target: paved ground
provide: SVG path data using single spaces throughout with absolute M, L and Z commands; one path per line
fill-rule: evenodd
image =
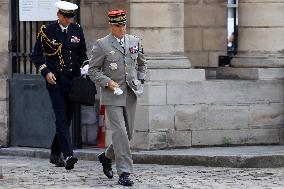
M 284 188 L 284 168 L 253 168 L 220 168 L 216 167 L 212 168 L 207 167 L 187 166 L 181 166 L 177 165 L 173 166 L 166 165 L 140 164 L 135 164 L 136 173 L 132 175 L 136 185 L 131 188 L 144 189 L 163 189 L 172 188 L 176 189 L 183 188 L 216 189 L 227 189 L 231 188 L 238 189 L 280 189 Z M 7 189 L 18 188 L 31 188 L 35 189 L 42 188 L 62 188 L 67 189 L 72 188 L 78 188 L 82 189 L 89 188 L 94 188 L 98 189 L 107 188 L 128 188 L 117 185 L 117 175 L 111 180 L 107 179 L 102 173 L 100 165 L 97 161 L 79 161 L 74 170 L 67 171 L 63 168 L 57 168 L 48 163 L 48 159 L 41 159 L 28 157 L 8 156 L 0 156 L 0 168 L 2 165 L 3 179 L 0 179 L 0 188 Z

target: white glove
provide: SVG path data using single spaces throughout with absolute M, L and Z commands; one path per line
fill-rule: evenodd
M 83 66 L 84 67 L 79 69 L 81 69 L 81 75 L 88 75 L 89 64 L 85 64 L 87 65 Z
M 124 93 L 123 92 L 120 88 L 115 88 L 114 91 L 115 96 L 116 95 L 120 95 Z

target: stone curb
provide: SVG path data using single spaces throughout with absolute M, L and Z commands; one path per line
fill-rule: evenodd
M 206 154 L 202 155 L 184 154 L 177 154 L 171 153 L 167 154 L 163 153 L 157 153 L 157 151 L 142 151 L 138 152 L 132 152 L 134 163 L 141 164 L 149 164 L 172 165 L 199 166 L 216 167 L 222 167 L 245 168 L 275 168 L 284 167 L 284 154 L 275 152 L 275 155 L 271 154 L 257 155 L 244 155 L 240 154 L 236 155 L 210 155 Z M 49 159 L 50 149 L 12 147 L 10 148 L 0 148 L 0 155 L 15 156 L 23 156 Z M 79 150 L 75 150 L 75 154 L 80 160 L 97 161 L 97 157 L 104 149 L 81 149 Z
M 256 157 L 248 156 L 211 156 L 213 157 L 208 156 L 186 155 L 165 155 L 161 156 L 157 155 L 149 155 L 145 156 L 141 154 L 137 155 L 133 154 L 133 158 L 135 163 L 144 164 L 152 164 L 175 165 L 195 166 L 218 167 L 222 167 L 245 168 L 275 168 L 284 167 L 284 156 L 254 156 Z

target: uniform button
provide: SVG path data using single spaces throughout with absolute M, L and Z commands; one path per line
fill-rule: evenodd
M 73 51 L 70 51 L 70 55 L 71 53 Z
M 72 65 L 72 62 L 69 64 Z
M 128 75 L 128 73 L 125 74 Z
M 71 71 L 72 71 L 72 69 L 68 69 Z
M 62 71 L 62 69 L 59 70 Z
M 71 57 L 70 58 L 71 60 Z

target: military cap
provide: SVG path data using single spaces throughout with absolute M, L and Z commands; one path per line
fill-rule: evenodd
M 126 15 L 126 11 L 124 10 L 112 10 L 108 12 L 108 17 L 110 25 L 111 24 L 126 24 L 127 22 Z
M 76 4 L 64 1 L 59 1 L 55 3 L 55 5 L 59 10 L 59 11 L 64 17 L 71 18 L 75 16 L 75 10 L 79 8 L 78 7 Z

